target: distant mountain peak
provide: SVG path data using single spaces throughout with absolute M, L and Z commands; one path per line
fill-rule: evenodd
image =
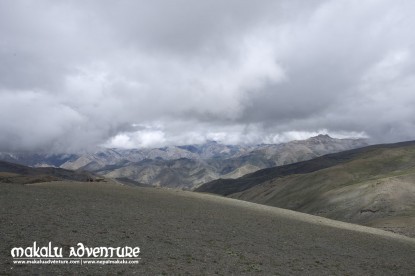
M 308 138 L 306 141 L 324 142 L 327 142 L 331 141 L 336 140 L 336 139 L 332 137 L 327 134 L 319 134 L 319 135 Z M 300 142 L 303 140 L 299 140 Z
M 314 137 L 319 138 L 329 138 L 334 139 L 332 137 L 327 134 L 320 134 Z

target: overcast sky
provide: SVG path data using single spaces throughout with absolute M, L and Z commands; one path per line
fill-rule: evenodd
M 415 140 L 415 34 L 415 1 L 407 0 L 317 0 L 313 1 L 287 0 L 199 0 L 106 1 L 2 0 L 0 6 L 0 151 L 31 150 L 78 151 L 100 145 L 115 147 L 152 147 L 174 144 L 202 143 L 207 140 L 216 140 L 226 143 L 275 143 L 304 138 L 321 133 L 328 133 L 336 137 L 369 137 L 373 143 Z

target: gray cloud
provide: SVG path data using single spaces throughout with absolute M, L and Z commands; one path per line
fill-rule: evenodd
M 0 1 L 0 117 L 0 150 L 39 150 L 74 151 L 92 148 L 98 145 L 129 147 L 203 142 L 207 139 L 216 139 L 231 143 L 277 142 L 301 138 L 321 132 L 339 136 L 369 136 L 375 143 L 415 139 L 415 113 L 414 38 L 412 34 L 414 4 L 410 1 L 299 1 L 194 1 L 186 0 L 164 1 L 42 1 Z

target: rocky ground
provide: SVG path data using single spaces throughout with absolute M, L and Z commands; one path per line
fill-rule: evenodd
M 335 221 L 295 212 L 217 196 L 174 190 L 124 186 L 114 183 L 53 182 L 29 185 L 0 184 L 0 275 L 31 275 L 72 274 L 95 275 L 99 274 L 180 275 L 239 275 L 243 274 L 278 275 L 415 275 L 415 239 L 410 238 L 379 230 Z M 46 246 L 49 241 L 66 249 L 81 242 L 88 246 L 139 246 L 141 250 L 139 265 L 14 265 L 10 253 L 11 247 L 30 246 L 35 242 Z

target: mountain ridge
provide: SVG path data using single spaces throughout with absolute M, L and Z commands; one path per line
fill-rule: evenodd
M 314 159 L 302 161 L 286 165 L 262 169 L 252 173 L 243 176 L 237 179 L 218 179 L 211 182 L 207 183 L 196 189 L 196 191 L 203 192 L 208 192 L 225 196 L 236 192 L 240 192 L 246 189 L 248 189 L 256 185 L 255 183 L 261 183 L 270 179 L 282 176 L 286 176 L 298 172 L 311 172 L 337 165 L 341 162 L 344 162 L 351 159 L 355 156 L 364 152 L 375 150 L 381 147 L 391 148 L 409 145 L 415 145 L 415 141 L 405 141 L 407 142 L 402 142 L 390 144 L 383 144 L 367 146 L 367 147 L 353 149 L 337 153 L 332 153 L 318 157 Z M 228 191 L 223 190 L 226 186 L 228 186 Z
M 230 180 L 216 180 L 201 186 L 195 191 L 214 193 L 234 198 L 277 207 L 284 208 L 343 221 L 375 227 L 415 237 L 415 141 L 400 142 L 402 143 L 376 145 L 323 156 L 311 160 L 258 171 L 238 179 Z

